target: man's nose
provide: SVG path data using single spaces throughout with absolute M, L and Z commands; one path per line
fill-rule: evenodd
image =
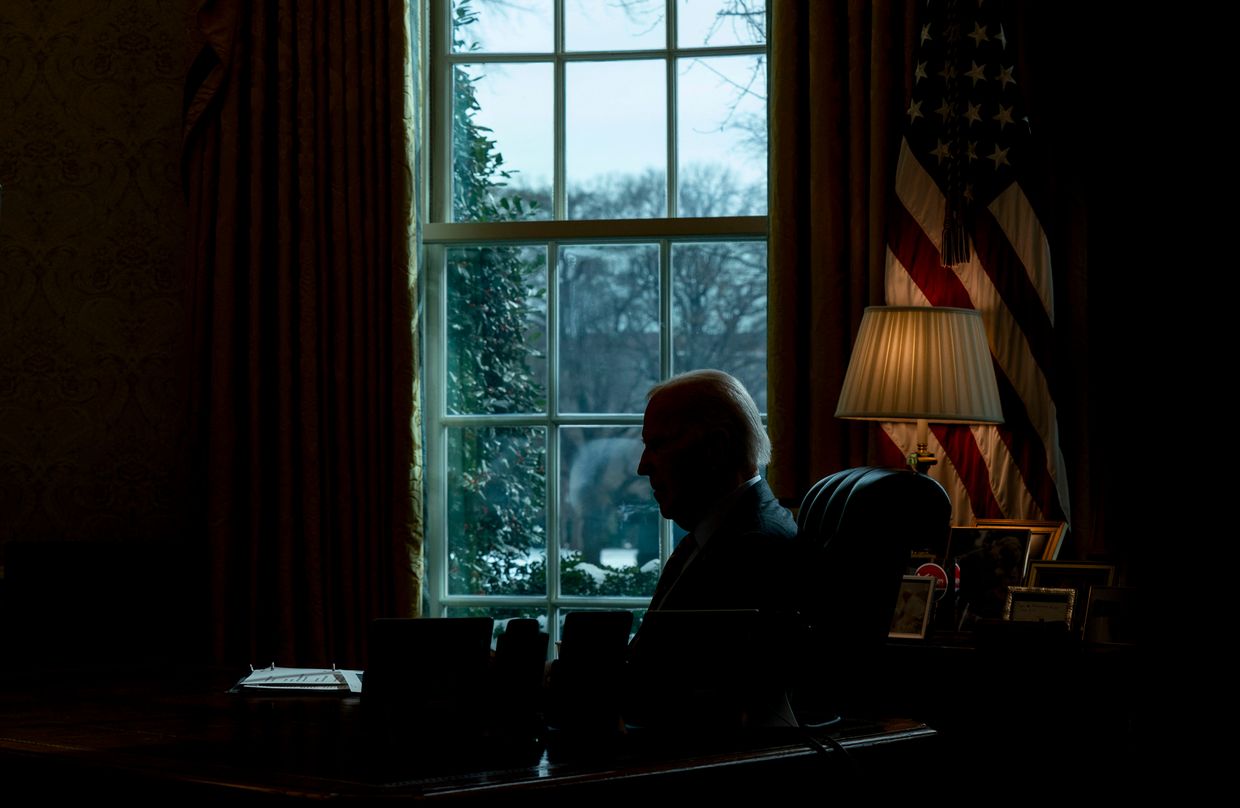
M 640 457 L 637 469 L 637 474 L 640 476 L 648 476 L 649 472 L 647 456 L 647 450 L 645 448 Z

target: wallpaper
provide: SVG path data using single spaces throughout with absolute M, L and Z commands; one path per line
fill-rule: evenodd
M 179 455 L 185 415 L 184 342 L 187 328 L 182 295 L 183 204 L 178 171 L 182 85 L 192 51 L 188 3 L 154 0 L 1 0 L 0 5 L 0 349 L 0 545 L 17 539 L 160 540 L 173 535 L 184 500 Z

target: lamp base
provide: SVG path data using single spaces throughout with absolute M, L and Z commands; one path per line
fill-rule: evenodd
M 907 457 L 907 464 L 915 471 L 923 474 L 927 473 L 930 467 L 937 464 L 937 459 L 933 453 L 928 450 L 926 444 L 919 443 L 916 451 L 910 453 Z

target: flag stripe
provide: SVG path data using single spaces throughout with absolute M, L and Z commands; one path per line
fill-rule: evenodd
M 904 207 L 896 206 L 893 210 L 889 227 L 891 248 L 904 270 L 933 305 L 966 308 L 973 308 L 968 292 L 955 274 L 941 268 L 939 250 L 916 219 Z
M 1054 344 L 1051 321 L 1038 292 L 1015 251 L 989 210 L 978 209 L 972 233 L 977 260 L 991 281 L 1028 346 L 1035 362 L 1049 383 L 1053 366 L 1052 355 Z
M 982 455 L 969 427 L 964 425 L 932 424 L 930 428 L 949 458 L 963 484 L 971 505 L 974 518 L 1004 518 L 1004 511 L 996 499 L 991 487 L 989 467 Z
M 1029 419 L 1024 400 L 1019 396 L 1006 375 L 996 362 L 996 375 L 1001 403 L 1004 415 L 1004 429 L 998 431 L 1024 481 L 1030 496 L 1045 518 L 1064 519 L 1064 514 L 1060 506 L 1058 492 L 1054 484 L 1045 449 L 1037 431 Z
M 1051 266 L 1049 242 L 1037 216 L 1032 215 L 1035 209 L 1019 184 L 1013 183 L 988 206 L 990 213 L 1017 255 L 1020 264 L 1024 268 L 1050 322 L 1054 324 L 1053 280 Z
M 991 488 L 1005 515 L 1015 514 L 1014 518 L 1044 519 L 1043 512 L 1035 503 L 1026 485 L 1025 480 L 1007 445 L 1003 436 L 1006 430 L 986 425 L 975 425 L 971 431 L 979 451 L 987 461 L 991 476 Z
M 953 524 L 964 525 L 971 524 L 972 504 L 969 497 L 966 483 L 956 468 L 948 451 L 939 441 L 932 429 L 927 436 L 927 449 L 937 457 L 938 463 L 930 469 L 929 475 L 942 484 L 950 499 Z M 916 446 L 916 424 L 904 422 L 886 422 L 881 424 L 885 439 L 880 442 L 878 453 L 879 459 L 893 458 L 892 465 L 905 465 L 906 446 L 910 450 Z
M 881 466 L 896 467 L 904 466 L 907 462 L 906 456 L 900 445 L 886 429 L 878 429 L 883 439 L 878 442 L 877 453 L 877 461 Z

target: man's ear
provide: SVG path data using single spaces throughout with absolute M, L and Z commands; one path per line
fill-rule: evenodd
M 713 469 L 724 469 L 732 462 L 732 448 L 729 444 L 727 433 L 721 429 L 713 429 L 706 432 L 702 437 L 700 442 L 702 459 Z

